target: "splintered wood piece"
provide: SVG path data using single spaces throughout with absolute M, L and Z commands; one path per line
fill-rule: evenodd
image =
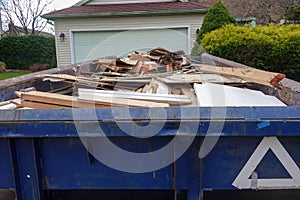
M 139 60 L 138 59 L 134 60 L 122 59 L 120 59 L 120 61 L 128 65 L 135 66 Z
M 217 74 L 239 78 L 240 78 L 247 82 L 252 82 L 256 83 L 273 87 L 275 86 L 282 80 L 286 77 L 285 74 L 278 73 L 261 70 L 250 68 L 242 68 L 224 67 L 220 67 L 203 64 L 200 64 L 200 70 L 204 72 L 214 73 Z

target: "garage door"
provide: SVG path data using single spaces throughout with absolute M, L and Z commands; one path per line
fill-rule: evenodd
M 179 50 L 183 50 L 187 53 L 189 49 L 188 44 L 189 40 L 188 35 L 188 28 L 175 28 L 173 29 L 153 29 L 141 30 L 105 31 L 73 32 L 73 62 L 80 62 L 97 58 L 106 56 L 110 56 L 115 55 L 120 57 L 125 56 L 135 50 L 147 51 L 154 48 L 159 47 L 167 48 L 172 51 Z

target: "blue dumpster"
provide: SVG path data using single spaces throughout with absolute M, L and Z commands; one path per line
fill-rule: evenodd
M 145 199 L 214 199 L 210 197 L 212 192 L 218 192 L 222 198 L 215 199 L 227 199 L 223 196 L 229 192 L 233 192 L 287 191 L 295 197 L 299 198 L 300 178 L 300 112 L 299 101 L 299 83 L 287 80 L 281 91 L 271 90 L 266 89 L 265 92 L 278 96 L 290 106 L 284 107 L 234 107 L 226 108 L 225 115 L 220 117 L 219 113 L 224 113 L 224 108 L 206 108 L 174 107 L 166 108 L 163 113 L 158 109 L 139 108 L 87 109 L 82 108 L 72 109 L 16 110 L 0 111 L 0 189 L 16 192 L 18 200 L 67 199 L 136 199 L 135 195 Z M 162 162 L 171 158 L 172 162 L 155 170 L 139 171 L 140 167 L 147 169 L 147 163 L 132 163 L 130 159 L 123 158 L 108 151 L 101 149 L 107 139 L 119 147 L 138 154 L 150 154 L 161 149 L 175 140 Z M 147 127 L 150 123 L 161 127 L 154 136 L 148 137 L 146 132 L 134 133 L 142 137 L 138 138 L 128 135 L 124 129 L 135 131 L 137 125 L 141 127 Z M 13 92 L 20 84 L 8 82 L 5 83 L 8 92 L 0 94 L 2 99 L 12 98 Z M 41 87 L 46 83 L 37 83 L 29 76 L 22 79 L 23 85 Z M 100 151 L 105 158 L 111 157 L 111 163 L 102 161 L 92 151 Z M 180 152 L 179 145 L 187 141 L 191 141 L 185 152 Z M 210 145 L 207 153 L 201 153 L 204 143 Z M 136 168 L 136 173 L 130 169 L 124 171 L 124 166 Z M 214 127 L 221 127 L 219 132 L 209 131 Z M 99 126 L 104 134 L 97 135 Z M 130 119 L 126 117 L 129 111 Z

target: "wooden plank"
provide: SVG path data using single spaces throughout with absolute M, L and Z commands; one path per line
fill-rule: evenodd
M 85 95 L 93 96 L 106 97 L 116 99 L 116 98 L 129 99 L 146 101 L 161 102 L 179 105 L 182 104 L 190 104 L 191 100 L 185 95 L 181 95 L 161 94 L 141 93 L 133 92 L 125 92 L 113 91 L 95 90 L 79 88 L 78 91 L 79 97 L 81 97 Z
M 264 85 L 271 86 L 271 87 L 275 86 L 282 80 L 286 77 L 285 74 L 278 73 L 261 70 L 250 68 L 243 68 L 223 67 L 213 66 L 204 64 L 200 64 L 199 67 L 200 67 L 200 71 L 218 74 L 228 76 L 239 78 L 240 78 L 248 82 L 252 82 Z
M 205 82 L 220 83 L 241 83 L 244 81 L 243 80 L 231 77 L 228 77 L 222 76 L 219 74 L 171 74 L 173 75 L 162 77 L 156 77 L 156 79 L 167 84 L 184 84 L 201 83 Z
M 21 103 L 21 104 L 23 107 L 27 107 L 37 109 L 53 109 L 66 108 L 70 108 L 70 107 L 58 105 L 43 103 L 39 102 L 35 102 L 23 100 Z
M 109 105 L 97 104 L 93 105 L 95 104 L 91 102 L 88 103 L 84 102 L 79 102 L 76 97 L 51 93 L 35 91 L 25 93 L 21 93 L 21 99 L 24 100 L 34 102 L 49 104 L 59 106 L 69 107 L 84 108 L 107 108 L 111 106 Z
M 64 106 L 72 107 L 73 96 L 62 95 L 53 93 L 42 92 L 36 91 L 32 91 L 30 92 L 26 92 L 28 93 L 21 92 L 21 99 L 23 100 L 39 102 L 53 104 Z

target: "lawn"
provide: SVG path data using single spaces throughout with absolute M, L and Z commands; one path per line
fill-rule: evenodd
M 32 73 L 27 71 L 24 71 L 20 72 L 6 72 L 0 73 L 0 80 L 2 80 L 15 77 L 25 75 L 30 73 Z

